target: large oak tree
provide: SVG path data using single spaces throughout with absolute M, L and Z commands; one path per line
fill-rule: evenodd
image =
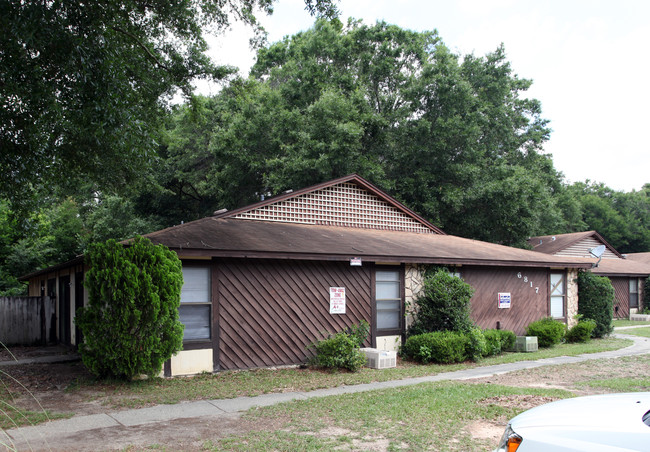
M 77 184 L 81 180 L 91 180 L 100 190 L 111 190 L 129 185 L 155 158 L 156 133 L 170 97 L 180 90 L 188 97 L 192 91 L 191 82 L 199 77 L 221 80 L 234 71 L 231 67 L 215 65 L 206 54 L 205 31 L 222 31 L 234 20 L 242 21 L 255 29 L 257 38 L 262 38 L 264 34 L 255 17 L 256 12 L 271 13 L 274 0 L 176 0 L 148 2 L 136 0 L 102 0 L 83 2 L 68 0 L 1 0 L 0 5 L 0 160 L 0 196 L 20 205 L 30 198 L 35 188 Z M 315 15 L 335 16 L 336 8 L 331 0 L 305 0 L 306 8 Z

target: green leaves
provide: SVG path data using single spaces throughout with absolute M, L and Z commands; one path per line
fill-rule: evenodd
M 142 374 L 153 376 L 160 373 L 163 363 L 182 348 L 183 327 L 178 318 L 182 280 L 181 263 L 174 252 L 160 245 L 154 245 L 147 239 L 138 236 L 126 247 L 113 240 L 92 245 L 86 255 L 86 264 L 90 267 L 85 276 L 85 282 L 89 296 L 89 304 L 78 312 L 75 320 L 81 329 L 85 340 L 80 346 L 83 363 L 95 374 L 104 378 L 109 376 L 126 379 Z
M 223 80 L 236 70 L 231 67 L 216 65 L 203 53 L 208 49 L 202 31 L 216 32 L 228 28 L 232 21 L 240 21 L 253 28 L 260 42 L 265 34 L 252 11 L 272 12 L 272 0 L 237 0 L 226 2 L 207 0 L 191 0 L 179 2 L 148 2 L 107 0 L 99 2 L 1 2 L 0 9 L 0 134 L 0 171 L 5 178 L 0 186 L 0 196 L 20 205 L 28 203 L 36 188 L 56 186 L 73 187 L 81 181 L 91 180 L 104 191 L 123 191 L 125 185 L 139 180 L 142 173 L 149 168 L 157 144 L 158 132 L 170 99 L 179 91 L 191 99 L 193 80 L 204 78 Z M 305 3 L 312 14 L 327 16 L 336 15 L 336 9 L 330 0 L 310 0 Z

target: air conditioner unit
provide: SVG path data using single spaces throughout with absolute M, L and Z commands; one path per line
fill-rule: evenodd
M 535 336 L 516 336 L 515 350 L 519 352 L 533 352 L 538 351 L 538 338 Z
M 361 348 L 360 350 L 365 354 L 366 358 L 366 366 L 370 368 L 379 369 L 393 368 L 396 367 L 396 352 L 394 351 L 379 350 L 374 348 Z

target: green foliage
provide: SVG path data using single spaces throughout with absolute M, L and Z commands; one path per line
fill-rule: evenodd
M 0 10 L 0 46 L 2 50 L 0 96 L 4 101 L 0 114 L 0 171 L 4 176 L 0 194 L 16 202 L 28 200 L 36 183 L 71 186 L 89 177 L 103 188 L 123 188 L 124 182 L 138 179 L 140 171 L 152 163 L 158 128 L 170 98 L 179 90 L 187 97 L 191 96 L 195 78 L 222 80 L 234 71 L 233 67 L 215 65 L 205 54 L 208 48 L 202 33 L 227 30 L 234 19 L 253 28 L 258 45 L 264 38 L 264 33 L 253 12 L 271 13 L 273 0 L 234 0 L 226 3 L 209 0 L 191 0 L 179 2 L 141 2 L 130 0 L 108 0 L 101 2 L 1 2 Z M 336 14 L 336 7 L 328 0 L 306 0 L 307 9 L 313 14 L 331 17 Z
M 453 331 L 468 332 L 474 327 L 470 315 L 470 302 L 473 292 L 472 287 L 460 278 L 453 276 L 443 269 L 439 269 L 434 273 L 425 275 L 422 294 L 414 301 L 415 307 L 415 318 L 407 333 L 409 336 L 419 334 L 436 331 Z
M 309 362 L 315 366 L 334 370 L 339 369 L 346 369 L 353 372 L 357 372 L 366 362 L 365 354 L 359 349 L 359 338 L 351 335 L 345 332 L 339 332 L 324 339 L 311 344 L 307 347 L 315 353 L 314 357 Z
M 483 331 L 486 342 L 486 350 L 484 356 L 495 356 L 505 351 L 514 349 L 516 338 L 514 332 L 507 330 L 488 329 Z
M 514 332 L 509 330 L 498 330 L 500 335 L 501 345 L 502 350 L 505 351 L 514 350 L 516 341 L 516 336 Z
M 84 342 L 78 347 L 84 363 L 89 370 L 100 377 L 113 377 L 127 379 L 143 374 L 152 376 L 159 373 L 164 362 L 182 348 L 183 326 L 178 317 L 182 279 L 181 263 L 175 253 L 161 245 L 154 245 L 147 239 L 137 237 L 126 247 L 113 240 L 92 245 L 86 256 L 87 271 L 84 282 L 88 290 L 88 305 L 78 311 L 75 321 L 84 335 Z
M 561 342 L 564 337 L 566 330 L 566 325 L 550 317 L 549 317 L 533 322 L 529 324 L 526 330 L 526 336 L 536 336 L 538 339 L 538 346 L 542 348 L 551 347 Z
M 348 333 L 352 339 L 356 342 L 359 347 L 363 347 L 370 334 L 370 327 L 369 323 L 365 320 L 361 320 L 359 324 L 354 324 L 348 328 Z
M 582 318 L 578 323 L 568 330 L 565 337 L 567 342 L 572 343 L 584 343 L 588 342 L 591 338 L 593 332 L 597 326 L 595 321 L 591 319 L 582 320 Z
M 649 277 L 645 279 L 643 286 L 643 296 L 642 313 L 645 314 L 650 314 L 650 277 Z
M 587 271 L 581 271 L 578 275 L 578 296 L 579 300 L 578 309 L 578 313 L 585 319 L 593 319 L 596 323 L 596 327 L 592 333 L 593 337 L 600 338 L 609 334 L 613 329 L 612 322 L 613 316 L 614 290 L 610 280 L 605 277 L 595 275 Z
M 488 345 L 487 340 L 482 330 L 477 327 L 472 327 L 469 331 L 465 333 L 467 337 L 466 352 L 466 356 L 474 362 L 478 362 L 482 358 L 488 355 Z
M 444 364 L 459 362 L 464 362 L 467 358 L 467 351 L 469 339 L 466 335 L 460 332 L 450 331 L 438 331 L 410 336 L 400 349 L 400 353 L 404 358 L 414 360 L 425 364 L 430 362 Z
M 501 47 L 484 57 L 454 55 L 443 43 L 435 31 L 416 32 L 381 22 L 370 26 L 353 20 L 345 24 L 320 20 L 310 29 L 259 50 L 250 80 L 236 80 L 214 98 L 180 108 L 168 127 L 165 169 L 161 184 L 175 199 L 186 198 L 192 208 L 237 207 L 265 195 L 316 183 L 355 172 L 375 183 L 451 234 L 510 244 L 520 244 L 541 229 L 554 226 L 561 220 L 548 213 L 557 210 L 552 194 L 559 190 L 561 179 L 550 158 L 540 152 L 549 132 L 537 101 L 523 97 L 531 83 L 514 75 Z M 213 198 L 211 207 L 203 201 Z

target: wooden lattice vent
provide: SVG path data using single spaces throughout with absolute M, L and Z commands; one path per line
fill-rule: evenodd
M 431 229 L 374 195 L 352 183 L 343 183 L 301 195 L 249 211 L 238 214 L 235 218 L 257 220 L 350 227 L 370 229 L 376 229 L 423 233 L 436 233 Z

